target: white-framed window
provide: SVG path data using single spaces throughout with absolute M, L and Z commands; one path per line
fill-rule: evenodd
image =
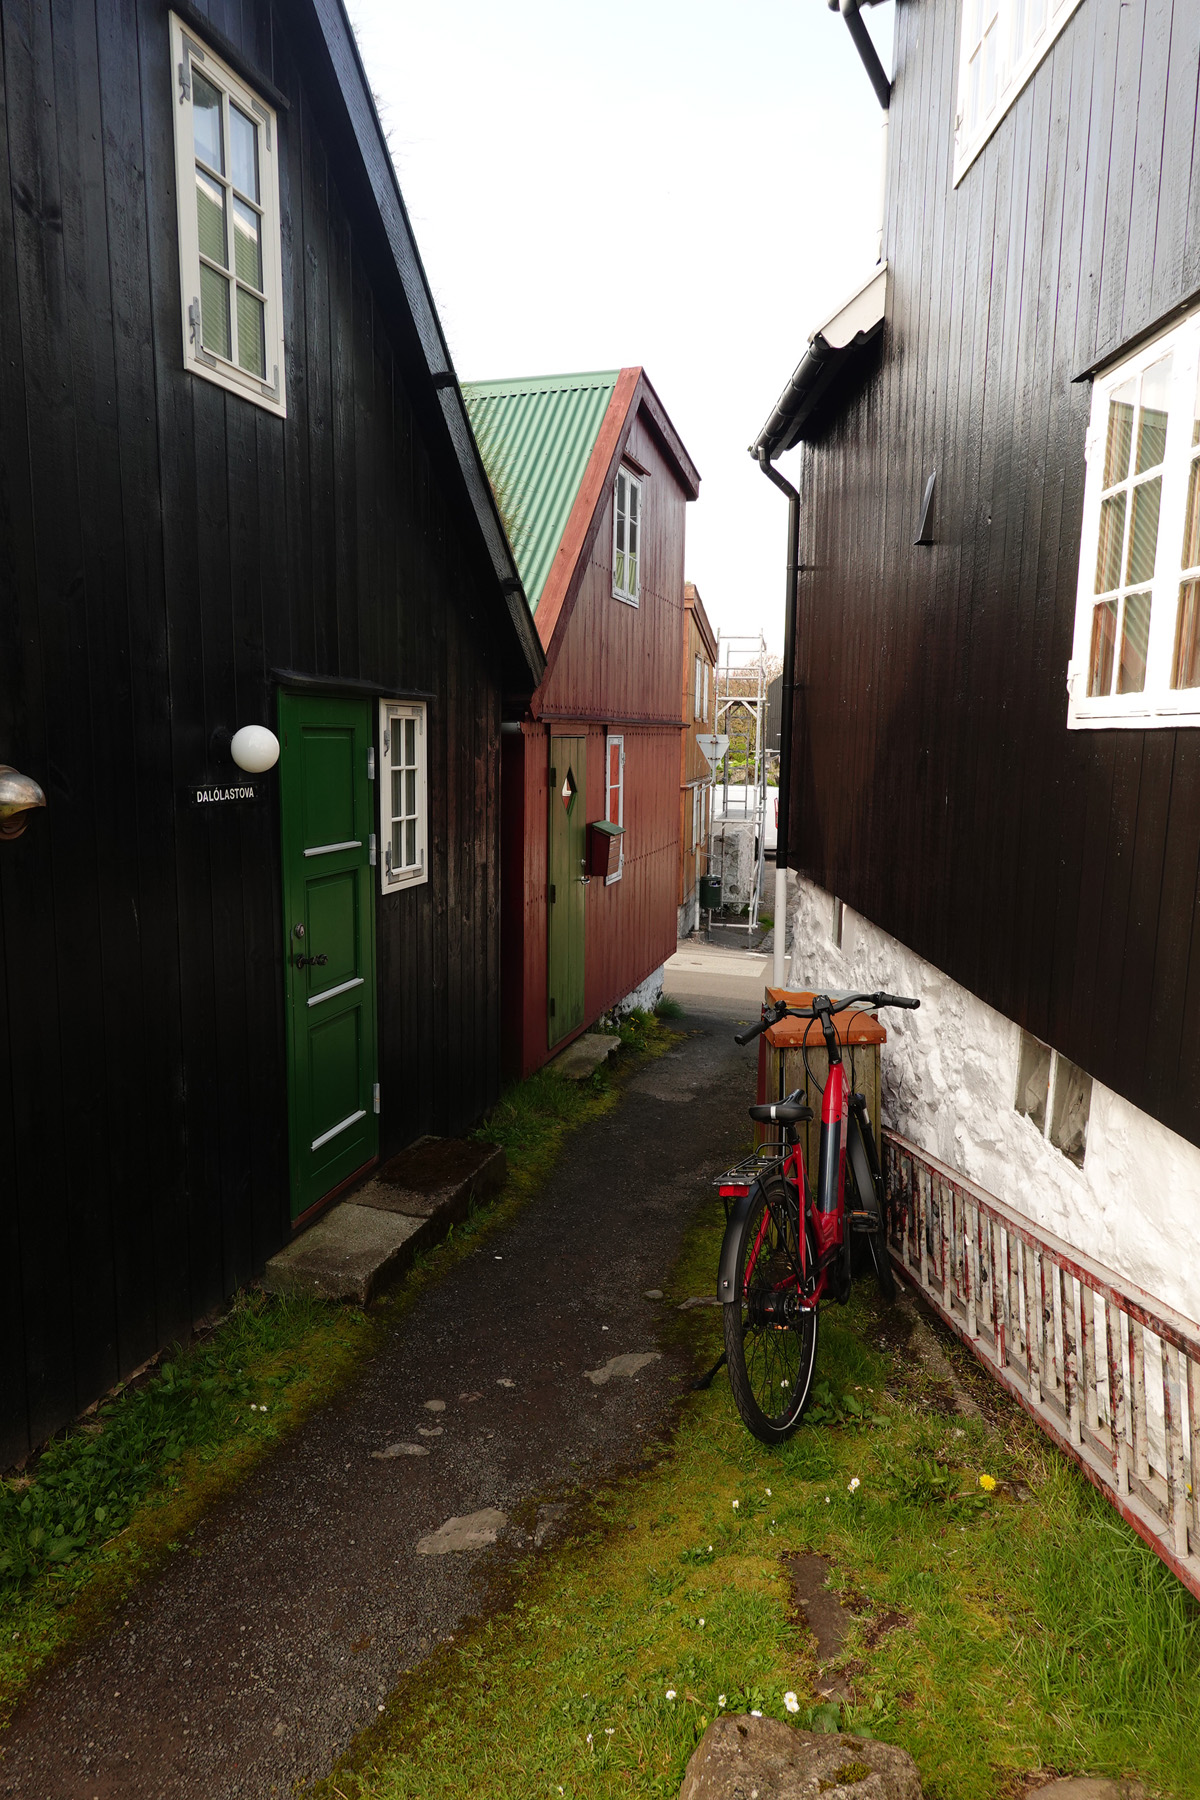
M 380 702 L 380 736 L 382 775 L 380 794 L 382 855 L 380 859 L 381 890 L 385 895 L 428 880 L 428 840 L 427 717 L 424 703 Z
M 170 22 L 175 102 L 176 184 L 185 368 L 282 416 L 286 416 L 277 115 L 172 13 Z
M 954 181 L 956 185 L 1040 63 L 1081 0 L 962 0 L 958 95 L 955 128 Z
M 1200 316 L 1198 312 L 1095 380 L 1086 454 L 1087 465 L 1073 654 L 1068 673 L 1068 727 L 1077 728 L 1200 725 Z
M 703 720 L 704 715 L 702 709 L 702 659 L 697 655 L 694 660 L 694 684 L 693 707 L 694 719 Z
M 703 665 L 703 706 L 701 716 L 706 723 L 709 717 L 710 671 L 710 667 L 706 661 Z
M 608 823 L 624 828 L 624 786 L 625 752 L 623 734 L 607 735 L 606 742 L 606 804 L 605 817 Z M 623 836 L 620 841 L 620 859 L 617 872 L 606 877 L 606 886 L 611 885 L 622 877 L 625 856 Z
M 639 602 L 641 511 L 642 482 L 629 470 L 622 466 L 617 473 L 614 492 L 613 592 L 615 597 L 635 605 Z

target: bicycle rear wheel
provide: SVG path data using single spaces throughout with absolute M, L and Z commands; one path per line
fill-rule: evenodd
M 806 1223 L 807 1275 L 802 1267 L 799 1252 L 799 1213 L 796 1192 L 777 1172 L 757 1183 L 754 1201 L 740 1226 L 736 1255 L 738 1300 L 723 1305 L 725 1340 L 731 1386 L 738 1411 L 750 1432 L 767 1445 L 782 1442 L 796 1431 L 811 1394 L 818 1335 L 817 1310 L 801 1306 L 801 1292 L 811 1293 L 815 1285 L 815 1241 Z

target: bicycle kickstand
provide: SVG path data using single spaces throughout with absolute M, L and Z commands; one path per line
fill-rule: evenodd
M 723 1351 L 716 1362 L 706 1374 L 693 1384 L 692 1392 L 706 1390 L 711 1384 L 717 1374 L 727 1361 L 727 1354 Z

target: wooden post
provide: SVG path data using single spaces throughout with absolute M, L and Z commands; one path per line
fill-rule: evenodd
M 1120 1309 L 1109 1299 L 1105 1304 L 1107 1352 L 1112 1440 L 1112 1463 L 1116 1492 L 1124 1499 L 1129 1490 L 1128 1450 L 1125 1431 L 1125 1392 Z
M 1040 1404 L 1042 1395 L 1041 1358 L 1042 1325 L 1040 1302 L 1040 1254 L 1022 1242 L 1021 1250 L 1024 1279 L 1026 1358 L 1028 1391 L 1031 1402 Z
M 1094 1292 L 1085 1282 L 1080 1283 L 1080 1297 L 1082 1362 L 1082 1378 L 1084 1393 L 1082 1417 L 1089 1429 L 1095 1434 L 1099 1429 L 1098 1402 L 1098 1373 L 1096 1355 Z
M 1175 1550 L 1181 1557 L 1188 1554 L 1187 1500 L 1184 1466 L 1184 1446 L 1179 1353 L 1175 1347 L 1163 1341 L 1161 1345 L 1163 1381 L 1165 1454 L 1169 1518 Z
M 980 1217 L 978 1205 L 963 1195 L 963 1216 L 966 1253 L 967 1329 L 972 1338 L 979 1336 L 977 1296 L 979 1288 L 979 1237 Z
M 1062 1362 L 1064 1401 L 1070 1439 L 1074 1445 L 1081 1441 L 1078 1379 L 1077 1341 L 1074 1279 L 1060 1266 L 1058 1270 L 1063 1352 Z
M 1140 1480 L 1148 1483 L 1150 1474 L 1148 1456 L 1145 1377 L 1144 1335 L 1142 1324 L 1130 1315 L 1128 1322 L 1128 1355 L 1129 1377 L 1127 1400 L 1130 1411 L 1132 1439 L 1132 1468 Z

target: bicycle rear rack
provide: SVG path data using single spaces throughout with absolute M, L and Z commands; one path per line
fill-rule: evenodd
M 712 1184 L 718 1188 L 733 1187 L 746 1187 L 761 1174 L 783 1161 L 791 1147 L 783 1142 L 761 1144 L 755 1152 L 728 1171 L 712 1178 Z

